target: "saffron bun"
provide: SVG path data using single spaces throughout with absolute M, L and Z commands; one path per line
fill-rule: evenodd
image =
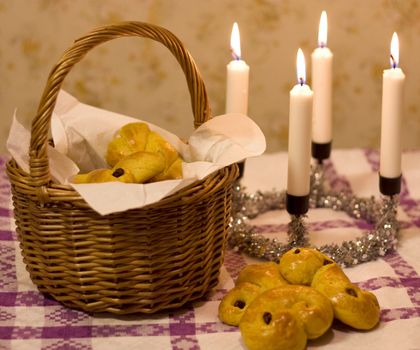
M 149 126 L 146 123 L 140 122 L 126 124 L 118 130 L 113 139 L 109 142 L 105 158 L 108 164 L 113 169 L 97 169 L 85 174 L 79 174 L 74 177 L 73 183 L 87 183 L 117 181 L 123 182 L 138 183 L 154 182 L 159 181 L 182 178 L 182 159 L 174 147 L 156 132 L 150 130 Z
M 98 183 L 120 181 L 118 182 L 134 183 L 135 180 L 132 174 L 125 172 L 121 169 L 116 170 L 110 169 L 96 169 L 86 173 L 82 173 L 78 174 L 73 177 L 72 182 L 77 184 L 88 183 Z
M 285 280 L 292 284 L 311 285 L 313 277 L 319 268 L 327 264 L 333 263 L 333 260 L 315 249 L 309 248 L 294 248 L 284 253 L 279 262 L 279 268 L 281 273 Z
M 274 262 L 263 262 L 265 263 L 253 264 L 248 265 L 241 270 L 236 281 L 236 284 L 240 284 L 246 282 L 252 283 L 258 285 L 264 290 L 270 289 L 276 287 L 289 284 L 282 276 L 279 269 L 279 265 Z
M 109 142 L 105 158 L 107 162 L 111 167 L 115 166 L 118 162 L 127 156 L 140 151 L 144 151 L 146 146 L 148 136 L 150 132 L 150 127 L 145 123 L 139 122 L 137 123 L 130 123 L 125 125 L 118 130 L 111 141 Z
M 351 282 L 340 266 L 327 256 L 316 249 L 308 248 L 293 248 L 285 253 L 280 260 L 279 267 L 283 277 L 291 284 L 308 285 L 321 293 L 329 299 L 333 307 L 335 318 L 339 320 L 343 323 L 356 329 L 365 330 L 369 330 L 376 326 L 380 318 L 380 307 L 377 299 L 375 295 L 369 291 L 363 290 Z
M 112 140 L 109 142 L 105 158 L 110 167 L 114 167 L 120 162 L 134 154 L 141 152 L 153 153 L 160 156 L 163 162 L 163 169 L 150 178 L 153 181 L 157 181 L 182 178 L 182 161 L 176 149 L 166 140 L 156 132 L 150 130 L 149 126 L 143 122 L 135 122 L 126 124 L 118 130 Z
M 380 305 L 375 295 L 369 291 L 363 290 L 351 282 L 339 266 L 336 263 L 324 266 L 319 269 L 314 276 L 311 286 L 324 295 L 330 300 L 334 310 L 335 317 L 343 323 L 359 330 L 369 330 L 375 327 L 378 323 L 380 319 Z
M 124 172 L 132 174 L 134 178 L 136 183 L 144 183 L 160 173 L 165 169 L 165 160 L 160 154 L 156 153 L 140 151 L 125 157 L 116 164 L 113 169 L 123 169 Z
M 323 295 L 314 289 L 307 286 L 291 285 L 286 285 L 267 290 L 255 298 L 245 311 L 239 325 L 244 342 L 250 350 L 269 349 L 280 349 L 287 350 L 304 349 L 306 346 L 307 339 L 314 339 L 319 337 L 325 333 L 330 327 L 332 323 L 334 315 L 330 301 Z
M 218 316 L 221 321 L 226 324 L 234 326 L 238 326 L 241 319 L 245 311 L 251 303 L 257 296 L 261 294 L 262 290 L 258 285 L 246 282 L 238 284 L 227 293 L 222 299 L 219 305 L 218 312 Z
M 258 309 L 256 304 L 250 312 L 246 312 L 242 318 L 239 326 L 244 343 L 249 350 L 302 350 L 306 348 L 307 338 L 303 326 L 298 320 L 290 309 L 276 309 L 266 308 L 262 306 Z

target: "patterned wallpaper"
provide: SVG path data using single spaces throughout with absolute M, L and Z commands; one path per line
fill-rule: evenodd
M 311 0 L 153 0 L 0 0 L 0 109 L 0 153 L 6 152 L 4 146 L 14 108 L 18 108 L 19 119 L 29 126 L 35 112 L 49 71 L 73 40 L 97 26 L 125 20 L 146 21 L 166 27 L 180 37 L 191 52 L 205 80 L 214 114 L 224 114 L 226 65 L 230 60 L 229 40 L 232 23 L 237 20 L 241 33 L 243 58 L 251 66 L 249 114 L 261 127 L 267 138 L 269 151 L 283 150 L 287 145 L 289 91 L 295 82 L 295 60 L 297 48 L 302 46 L 310 69 L 310 54 L 315 47 L 320 13 L 326 9 L 329 21 L 329 46 L 334 54 L 334 117 L 333 134 L 335 147 L 379 147 L 382 79 L 382 70 L 388 67 L 389 47 L 393 30 L 399 33 L 401 66 L 407 76 L 403 131 L 403 145 L 404 149 L 420 147 L 420 80 L 420 71 L 418 64 L 420 57 L 420 1 L 416 0 Z M 180 68 L 167 50 L 161 45 L 145 39 L 127 38 L 112 41 L 97 48 L 75 67 L 65 81 L 64 88 L 84 102 L 115 111 L 149 120 L 183 137 L 192 131 L 192 119 L 187 88 Z

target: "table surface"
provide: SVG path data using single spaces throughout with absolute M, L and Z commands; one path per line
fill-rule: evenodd
M 107 315 L 90 316 L 82 312 L 68 309 L 39 293 L 32 283 L 22 261 L 13 220 L 10 187 L 5 171 L 5 157 L 0 157 L 0 349 L 29 349 L 33 350 L 78 349 L 157 349 L 245 349 L 238 328 L 225 325 L 217 319 L 217 309 L 221 298 L 232 287 L 240 269 L 256 260 L 227 249 L 219 283 L 207 299 L 183 308 L 176 312 L 147 316 L 129 316 L 119 317 Z M 361 287 L 372 291 L 377 297 L 381 306 L 381 322 L 375 329 L 367 332 L 356 331 L 337 323 L 321 338 L 308 343 L 308 349 L 420 349 L 420 150 L 403 152 L 403 177 L 398 218 L 401 224 L 398 251 L 378 260 L 362 264 L 345 270 L 350 279 Z M 334 150 L 326 168 L 326 180 L 334 190 L 350 190 L 360 196 L 379 196 L 378 185 L 378 153 L 369 149 Z M 342 213 L 324 209 L 311 209 L 306 219 L 312 243 L 319 245 L 354 238 L 361 235 L 366 226 Z M 286 183 L 287 153 L 276 153 L 248 159 L 242 183 L 250 193 L 259 190 L 284 189 Z M 252 224 L 266 237 L 283 239 L 286 235 L 286 230 L 289 217 L 284 211 L 271 211 L 252 220 Z

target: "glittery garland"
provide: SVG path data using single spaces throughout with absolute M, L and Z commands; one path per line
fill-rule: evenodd
M 396 249 L 398 241 L 399 224 L 396 218 L 398 203 L 398 196 L 382 197 L 380 202 L 375 201 L 374 197 L 368 198 L 359 198 L 349 193 L 332 191 L 325 188 L 323 165 L 317 164 L 313 169 L 311 176 L 310 208 L 328 208 L 333 210 L 346 212 L 351 217 L 363 220 L 374 225 L 374 229 L 364 233 L 359 237 L 353 240 L 345 241 L 340 245 L 336 244 L 329 244 L 318 247 L 311 245 L 308 238 L 308 233 L 302 216 L 291 216 L 291 220 L 288 225 L 288 243 L 283 243 L 275 239 L 269 239 L 255 232 L 255 228 L 249 224 L 249 220 L 269 211 L 285 209 L 286 191 L 277 191 L 257 192 L 252 194 L 246 193 L 244 188 L 238 182 L 234 188 L 233 213 L 230 224 L 230 232 L 228 240 L 229 246 L 235 250 L 240 251 L 253 257 L 268 260 L 278 260 L 285 252 L 294 247 L 311 246 L 326 254 L 343 266 L 351 266 L 374 260 Z

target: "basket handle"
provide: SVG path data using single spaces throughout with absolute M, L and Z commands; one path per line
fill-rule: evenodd
M 56 103 L 57 97 L 64 79 L 74 65 L 80 61 L 87 53 L 91 49 L 109 40 L 121 37 L 138 36 L 152 39 L 161 43 L 168 48 L 175 57 L 183 70 L 186 78 L 191 98 L 191 102 L 194 118 L 194 127 L 196 128 L 212 117 L 208 101 L 208 97 L 204 83 L 192 57 L 179 39 L 169 31 L 161 27 L 147 23 L 130 21 L 102 27 L 95 29 L 81 38 L 77 39 L 71 47 L 65 51 L 62 57 L 50 73 L 35 117 L 32 123 L 31 132 L 31 139 L 29 153 L 30 173 L 34 186 L 45 186 L 50 180 L 48 157 L 47 151 L 48 137 L 52 113 Z

